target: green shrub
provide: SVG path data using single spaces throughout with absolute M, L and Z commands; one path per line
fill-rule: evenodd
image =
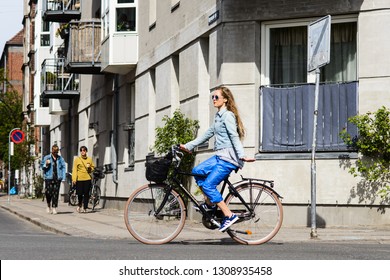
M 374 191 L 381 196 L 383 202 L 390 198 L 390 140 L 390 112 L 386 107 L 382 107 L 373 113 L 369 112 L 365 114 L 355 116 L 350 118 L 349 121 L 357 126 L 359 132 L 358 136 L 351 136 L 345 131 L 341 132 L 341 137 L 346 144 L 358 151 L 360 155 L 355 165 L 349 167 L 349 172 L 355 176 L 360 176 L 366 180 L 366 185 L 371 186 Z
M 182 114 L 179 109 L 174 112 L 173 117 L 164 116 L 162 120 L 165 124 L 163 127 L 156 127 L 156 138 L 153 149 L 156 153 L 160 155 L 165 154 L 170 151 L 172 145 L 179 144 L 183 144 L 193 140 L 196 136 L 199 126 L 198 121 L 185 117 L 183 113 Z M 181 165 L 181 170 L 188 172 L 191 170 L 195 157 L 195 153 L 185 153 Z M 185 180 L 184 183 L 188 190 L 189 184 L 189 180 Z

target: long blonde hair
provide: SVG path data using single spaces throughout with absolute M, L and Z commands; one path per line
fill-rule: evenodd
M 234 97 L 230 89 L 224 86 L 220 86 L 215 89 L 216 90 L 220 90 L 223 97 L 227 100 L 226 104 L 227 110 L 232 111 L 235 116 L 237 123 L 237 130 L 240 140 L 242 140 L 245 136 L 245 129 L 242 122 L 235 102 Z

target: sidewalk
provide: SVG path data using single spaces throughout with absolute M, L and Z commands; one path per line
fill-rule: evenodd
M 46 203 L 39 199 L 20 198 L 17 196 L 8 196 L 0 193 L 0 207 L 16 215 L 37 225 L 46 230 L 65 235 L 96 238 L 101 239 L 126 239 L 135 241 L 128 231 L 125 225 L 123 211 L 115 209 L 102 209 L 98 206 L 95 212 L 81 213 L 76 213 L 76 207 L 67 205 L 67 203 L 59 202 L 58 215 L 53 215 L 46 213 Z M 385 244 L 390 244 L 390 225 L 379 227 L 343 227 L 317 228 L 318 239 L 310 239 L 310 228 L 304 227 L 291 227 L 283 226 L 279 232 L 271 241 L 276 243 L 291 242 L 327 242 L 348 241 L 371 242 Z M 191 221 L 187 220 L 183 230 L 174 241 L 198 242 L 203 241 L 217 242 L 228 237 L 228 235 L 221 233 L 216 230 L 209 230 L 203 227 L 200 221 Z

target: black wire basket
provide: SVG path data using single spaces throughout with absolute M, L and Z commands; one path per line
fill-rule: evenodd
M 166 180 L 168 176 L 169 170 L 172 162 L 172 158 L 168 157 L 163 157 L 157 158 L 153 156 L 147 156 L 146 159 L 146 164 L 145 162 L 146 169 L 145 176 L 147 180 L 153 182 L 160 183 Z

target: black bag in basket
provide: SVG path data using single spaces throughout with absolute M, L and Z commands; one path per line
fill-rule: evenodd
M 167 158 L 163 158 L 147 157 L 146 162 L 146 171 L 145 176 L 148 181 L 152 181 L 158 183 L 162 182 L 167 179 L 167 178 L 171 164 L 171 159 Z

